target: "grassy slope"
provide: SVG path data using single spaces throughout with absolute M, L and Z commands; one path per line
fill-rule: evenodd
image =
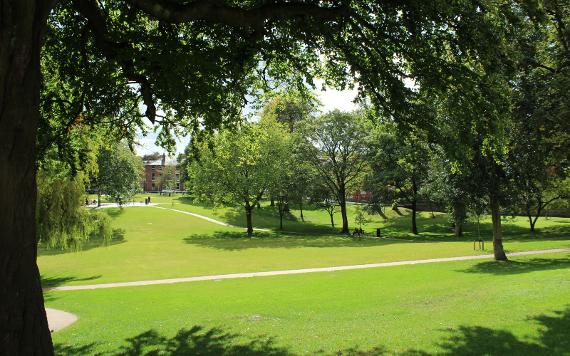
M 84 284 L 179 277 L 226 273 L 354 264 L 477 254 L 470 241 L 445 241 L 447 235 L 442 235 L 437 239 L 427 233 L 416 242 L 379 239 L 368 239 L 356 240 L 336 235 L 280 235 L 263 233 L 252 239 L 244 238 L 243 230 L 224 227 L 184 214 L 147 207 L 121 209 L 104 209 L 114 218 L 113 227 L 125 233 L 123 237 L 109 246 L 101 247 L 93 243 L 80 252 L 40 251 L 39 264 L 45 286 L 68 284 Z M 507 243 L 506 248 L 512 251 L 570 246 L 570 240 L 560 240 L 556 232 L 551 232 L 553 239 L 524 238 Z M 408 218 L 395 219 L 392 225 L 405 224 Z M 420 221 L 425 227 L 435 219 L 426 218 Z M 506 226 L 506 236 L 513 232 Z M 190 205 L 184 205 L 187 210 L 195 209 Z M 320 213 L 313 211 L 315 221 Z M 555 228 L 562 228 L 565 219 Z M 514 228 L 514 233 L 521 229 Z
M 569 253 L 548 256 L 519 258 L 509 263 L 470 261 L 340 272 L 191 283 L 183 284 L 71 292 L 50 292 L 46 296 L 48 306 L 77 313 L 81 319 L 75 324 L 53 336 L 60 354 L 114 353 L 133 354 L 160 348 L 176 354 L 235 355 L 254 355 L 315 354 L 320 350 L 327 354 L 341 350 L 346 354 L 355 354 L 355 350 L 376 354 L 383 350 L 393 354 L 415 350 L 413 354 L 430 353 L 507 355 L 512 354 L 569 354 L 570 306 Z

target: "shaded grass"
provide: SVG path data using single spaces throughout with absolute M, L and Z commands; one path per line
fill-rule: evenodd
M 100 283 L 169 278 L 230 273 L 333 266 L 482 254 L 490 251 L 474 251 L 470 240 L 424 238 L 368 239 L 354 239 L 341 235 L 258 232 L 251 238 L 247 238 L 242 229 L 225 227 L 185 214 L 149 207 L 130 207 L 125 209 L 111 208 L 102 210 L 113 216 L 113 228 L 124 231 L 123 242 L 102 246 L 89 246 L 80 251 L 67 253 L 40 250 L 38 262 L 47 286 L 50 278 L 73 277 L 60 283 L 71 285 L 86 284 L 80 280 L 96 276 L 89 283 Z M 538 238 L 509 239 L 505 246 L 508 251 L 570 247 L 570 240 L 564 240 L 557 236 L 551 239 L 541 237 L 550 235 L 545 233 Z M 485 239 L 490 243 L 490 235 Z
M 570 349 L 568 334 L 570 327 L 570 282 L 568 266 L 559 264 L 570 258 L 570 254 L 517 258 L 514 262 L 529 266 L 524 273 L 502 274 L 505 264 L 495 263 L 478 272 L 479 261 L 467 261 L 314 274 L 189 283 L 184 284 L 67 292 L 50 292 L 48 306 L 77 313 L 80 318 L 77 323 L 53 335 L 58 350 L 63 354 L 71 354 L 80 350 L 82 354 L 160 354 L 253 355 L 267 354 L 282 355 L 298 354 L 349 355 L 408 354 L 512 355 L 524 353 L 531 355 L 565 355 Z

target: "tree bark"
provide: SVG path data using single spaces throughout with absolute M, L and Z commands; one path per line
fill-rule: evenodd
M 3 0 L 0 4 L 0 204 L 0 298 L 0 351 L 7 355 L 53 355 L 53 348 L 45 311 L 39 271 L 36 263 L 37 251 L 36 228 L 36 164 L 35 149 L 39 118 L 40 66 L 40 50 L 47 17 L 52 6 L 52 1 L 30 0 Z
M 302 222 L 305 222 L 304 218 L 303 209 L 303 200 L 301 199 L 299 204 L 300 208 L 300 215 Z
M 454 227 L 454 235 L 455 237 L 459 237 L 463 236 L 463 228 L 462 230 L 463 224 L 460 222 L 455 222 Z
M 341 212 L 342 222 L 342 228 L 341 233 L 345 234 L 349 234 L 349 225 L 347 216 L 347 212 L 346 201 L 344 201 L 340 203 Z
M 329 212 L 330 219 L 331 223 L 331 225 L 334 229 L 335 226 L 334 221 L 334 212 Z
M 412 208 L 412 233 L 416 235 L 418 234 L 417 223 L 417 191 L 418 191 L 415 177 L 412 176 L 412 200 L 411 204 Z
M 417 223 L 417 204 L 416 200 L 413 200 L 411 205 L 412 213 L 412 233 L 416 235 L 418 234 Z
M 251 236 L 253 233 L 252 214 L 253 208 L 248 201 L 245 206 L 246 216 L 246 220 L 247 232 L 248 236 Z
M 341 210 L 342 224 L 342 228 L 341 233 L 345 234 L 349 234 L 349 226 L 347 214 L 346 198 L 346 194 L 344 186 L 341 185 L 341 187 L 338 193 L 339 193 L 339 205 Z
M 504 251 L 502 240 L 502 234 L 501 221 L 500 208 L 498 198 L 496 193 L 491 192 L 490 197 L 490 205 L 492 218 L 493 232 L 493 240 L 494 256 L 496 260 L 508 260 Z
M 453 206 L 454 233 L 454 237 L 459 237 L 463 236 L 463 225 L 465 220 L 466 214 L 465 209 L 465 202 L 461 199 L 455 199 Z

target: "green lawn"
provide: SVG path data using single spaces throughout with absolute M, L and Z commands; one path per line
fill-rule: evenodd
M 45 287 L 67 284 L 71 285 L 168 278 L 228 273 L 331 266 L 478 254 L 483 252 L 474 250 L 469 239 L 455 240 L 446 233 L 438 233 L 439 224 L 444 218 L 432 219 L 428 217 L 420 219 L 420 225 L 433 230 L 409 241 L 407 235 L 394 239 L 354 239 L 339 235 L 257 233 L 255 238 L 247 238 L 242 229 L 224 227 L 186 214 L 149 207 L 130 207 L 122 209 L 114 208 L 104 209 L 112 218 L 117 237 L 106 247 L 95 241 L 89 242 L 80 252 L 52 251 L 40 250 L 38 261 Z M 562 247 L 570 247 L 570 240 L 564 240 L 568 235 L 570 219 L 557 219 L 558 224 L 534 236 L 516 235 L 523 229 L 513 225 L 505 225 L 506 236 L 511 239 L 506 243 L 507 250 L 514 251 Z M 387 231 L 407 222 L 406 216 L 389 220 Z M 206 210 L 206 208 L 187 204 L 178 204 L 177 208 L 183 207 L 188 210 Z M 319 211 L 311 211 L 306 214 L 316 221 L 326 213 Z M 310 229 L 321 226 L 317 223 L 306 222 Z M 265 212 L 267 220 L 271 217 L 269 207 L 260 211 Z M 486 235 L 489 250 L 490 246 L 490 235 Z
M 162 349 L 165 354 L 188 355 L 264 355 L 313 354 L 374 355 L 385 352 L 389 354 L 526 355 L 568 355 L 570 351 L 570 254 L 555 254 L 516 259 L 507 263 L 488 261 L 468 261 L 324 273 L 138 287 L 66 292 L 50 292 L 46 294 L 47 306 L 74 312 L 80 317 L 77 323 L 53 335 L 58 353 L 72 355 L 97 353 L 106 354 L 139 355 Z
M 59 355 L 104 354 L 137 355 L 141 354 L 266 355 L 312 354 L 374 355 L 382 353 L 419 355 L 430 354 L 518 354 L 543 355 L 570 354 L 570 253 L 515 258 L 512 262 L 468 261 L 324 273 L 95 290 L 46 292 L 46 305 L 78 314 L 80 320 L 73 325 L 53 335 Z M 340 235 L 328 225 L 328 215 L 323 211 L 311 209 L 305 210 L 306 222 L 300 221 L 298 211 L 293 209 L 285 224 L 286 232 L 258 232 L 249 239 L 242 228 L 225 227 L 183 213 L 151 207 L 105 208 L 112 220 L 115 238 L 106 245 L 90 240 L 79 252 L 40 250 L 38 260 L 44 286 L 75 285 L 244 272 L 343 265 L 491 253 L 490 222 L 484 218 L 480 231 L 488 246 L 487 252 L 473 251 L 472 240 L 476 235 L 476 225 L 469 223 L 464 238 L 454 239 L 445 215 L 421 213 L 418 221 L 421 234 L 415 237 L 408 233 L 410 219 L 405 209 L 400 214 L 390 211 L 388 221 L 372 215 L 366 231 L 381 227 L 386 239 L 355 239 Z M 537 233 L 530 235 L 524 218 L 504 219 L 505 247 L 509 251 L 570 247 L 570 219 L 540 219 Z M 153 196 L 152 200 L 160 206 L 198 213 L 241 226 L 243 213 L 237 208 L 216 208 L 191 203 L 187 198 Z M 255 226 L 274 229 L 278 223 L 276 211 L 265 204 L 254 215 Z M 351 222 L 356 207 L 352 204 L 349 208 Z

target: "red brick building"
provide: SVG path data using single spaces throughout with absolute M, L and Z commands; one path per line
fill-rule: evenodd
M 160 159 L 156 160 L 148 160 L 143 162 L 145 169 L 144 179 L 142 183 L 144 192 L 160 192 L 164 190 L 184 191 L 184 185 L 180 178 L 180 173 L 175 161 L 167 158 L 164 153 Z M 168 177 L 163 175 L 171 175 Z
M 352 194 L 351 199 L 354 202 L 368 202 L 372 198 L 372 194 L 370 192 L 362 191 L 357 191 Z

